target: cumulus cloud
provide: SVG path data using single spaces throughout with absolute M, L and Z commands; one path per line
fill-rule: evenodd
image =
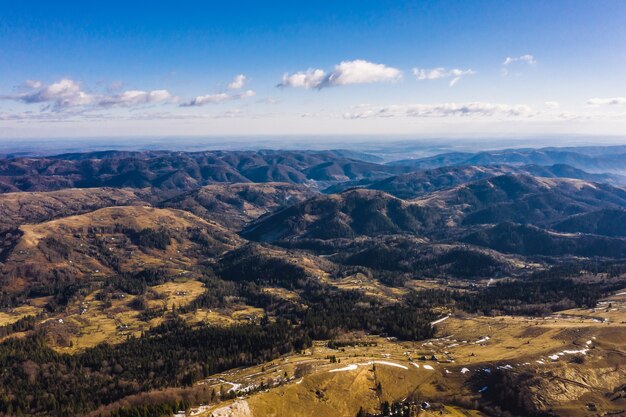
M 557 101 L 546 101 L 545 103 L 544 101 L 544 106 L 549 109 L 559 109 L 560 107 L 560 103 Z
M 60 109 L 75 106 L 82 106 L 92 104 L 94 100 L 94 96 L 83 91 L 80 84 L 70 79 L 62 79 L 59 81 L 45 86 L 41 81 L 31 80 L 27 80 L 24 84 L 25 91 L 16 94 L 0 96 L 3 99 L 20 101 L 27 104 L 40 103 L 51 105 L 56 109 Z
M 626 97 L 619 97 L 603 98 L 599 98 L 598 97 L 587 100 L 587 104 L 593 106 L 609 106 L 622 105 L 626 105 Z
M 421 118 L 442 117 L 520 117 L 532 115 L 532 110 L 529 106 L 523 105 L 511 105 L 495 103 L 474 102 L 461 104 L 453 103 L 431 104 L 395 105 L 376 107 L 363 107 L 354 112 L 344 114 L 344 118 L 353 119 L 357 119 L 377 117 L 417 117 Z
M 82 107 L 86 108 L 91 107 L 97 108 L 104 107 L 126 107 L 171 101 L 175 99 L 167 90 L 144 91 L 140 90 L 131 90 L 112 95 L 91 93 L 84 91 L 80 83 L 70 79 L 66 78 L 45 86 L 41 81 L 29 80 L 24 83 L 23 91 L 15 94 L 1 95 L 0 99 L 20 101 L 29 104 L 37 103 L 45 105 L 44 110 L 51 110 L 59 111 L 69 108 Z
M 252 97 L 256 94 L 253 90 L 248 90 L 236 94 L 220 93 L 198 96 L 191 100 L 181 104 L 182 107 L 187 107 L 202 106 L 208 104 L 214 104 L 229 101 L 237 100 Z
M 382 82 L 392 82 L 400 80 L 402 76 L 402 72 L 398 69 L 381 64 L 374 63 L 363 60 L 355 60 L 351 61 L 343 61 L 334 67 L 332 71 L 328 73 L 321 69 L 311 69 L 291 74 L 284 74 L 281 82 L 277 87 L 288 87 L 312 89 L 320 89 L 328 87 L 355 84 L 366 84 Z
M 308 69 L 307 71 L 290 74 L 284 74 L 281 83 L 277 86 L 282 87 L 307 88 L 307 89 L 314 88 L 320 88 L 324 80 L 326 75 L 324 71 L 320 69 Z
M 420 81 L 427 80 L 436 80 L 448 78 L 451 78 L 449 84 L 452 88 L 462 77 L 475 74 L 475 71 L 470 69 L 464 70 L 456 68 L 457 69 L 448 69 L 441 67 L 431 69 L 427 69 L 413 68 L 412 72 L 415 77 Z
M 529 65 L 535 65 L 537 62 L 533 55 L 529 54 L 519 56 L 515 57 L 506 57 L 502 64 L 504 66 L 508 66 L 512 64 L 517 62 L 521 63 L 525 63 Z
M 228 85 L 228 89 L 233 90 L 237 90 L 243 88 L 246 82 L 247 78 L 244 74 L 239 74 L 234 77 L 234 78 Z

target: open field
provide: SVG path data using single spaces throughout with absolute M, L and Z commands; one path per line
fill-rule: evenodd
M 497 317 L 451 317 L 437 324 L 437 337 L 423 342 L 398 342 L 384 338 L 361 336 L 357 341 L 370 346 L 349 346 L 332 350 L 323 342 L 316 342 L 313 347 L 300 354 L 289 355 L 259 366 L 234 370 L 213 376 L 199 383 L 208 387 L 239 393 L 236 399 L 191 410 L 191 416 L 290 416 L 355 416 L 360 406 L 372 412 L 377 410 L 383 401 L 401 401 L 410 396 L 443 408 L 436 411 L 421 411 L 419 415 L 470 416 L 487 415 L 474 409 L 480 395 L 470 382 L 476 374 L 484 375 L 498 370 L 512 374 L 542 377 L 529 395 L 538 408 L 548 403 L 554 411 L 567 416 L 587 416 L 590 402 L 602 413 L 625 413 L 626 398 L 608 400 L 607 394 L 626 382 L 623 366 L 626 349 L 626 293 L 602 300 L 601 305 L 610 300 L 612 304 L 608 312 L 603 309 L 588 310 L 574 309 L 543 318 Z

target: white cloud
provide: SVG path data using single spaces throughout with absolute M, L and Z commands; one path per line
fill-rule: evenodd
M 465 70 L 459 69 L 448 69 L 441 67 L 432 69 L 427 69 L 413 68 L 412 72 L 415 77 L 420 81 L 427 80 L 437 80 L 447 78 L 452 78 L 449 84 L 452 88 L 462 77 L 475 74 L 475 71 L 469 69 Z
M 546 101 L 545 103 L 544 101 L 544 106 L 549 109 L 559 109 L 560 107 L 560 103 L 557 101 Z
M 248 90 L 236 94 L 220 93 L 198 96 L 191 100 L 181 104 L 182 107 L 186 107 L 201 106 L 208 104 L 214 104 L 229 101 L 242 99 L 252 97 L 256 94 L 253 90 Z
M 118 94 L 106 96 L 102 96 L 98 98 L 97 103 L 98 107 L 128 107 L 172 101 L 175 99 L 167 90 L 144 91 L 140 90 L 130 90 Z
M 502 65 L 507 66 L 517 62 L 521 63 L 525 63 L 529 65 L 533 65 L 537 64 L 537 62 L 533 55 L 529 54 L 525 54 L 517 57 L 508 57 L 503 61 Z
M 70 79 L 63 79 L 49 85 L 44 85 L 41 81 L 29 80 L 24 83 L 24 87 L 27 91 L 11 95 L 3 95 L 0 98 L 4 99 L 20 101 L 28 104 L 39 103 L 48 104 L 58 110 L 68 107 L 77 106 L 85 106 L 93 103 L 94 99 L 93 95 L 83 91 L 80 84 Z
M 355 60 L 351 61 L 343 61 L 339 64 L 335 66 L 333 70 L 327 74 L 323 69 L 309 69 L 306 71 L 289 74 L 284 74 L 281 82 L 277 87 L 288 87 L 313 89 L 320 89 L 333 86 L 349 85 L 354 84 L 366 84 L 382 82 L 392 82 L 400 80 L 403 77 L 401 71 L 395 68 L 362 60 Z
M 587 100 L 587 104 L 593 106 L 607 106 L 622 105 L 626 105 L 626 97 L 596 98 L 590 98 L 592 99 Z
M 256 93 L 252 90 L 245 90 L 247 91 L 231 96 L 235 99 L 239 99 L 252 97 L 256 95 Z
M 243 74 L 239 74 L 234 77 L 234 78 L 228 85 L 228 89 L 233 90 L 242 89 L 245 84 L 247 77 Z
M 325 77 L 325 72 L 320 69 L 309 69 L 304 72 L 298 72 L 290 75 L 286 73 L 283 75 L 282 82 L 277 86 L 282 87 L 307 88 L 307 89 L 314 88 L 319 88 L 322 84 Z
M 493 103 L 474 102 L 461 104 L 453 103 L 431 104 L 395 105 L 376 107 L 365 106 L 358 109 L 354 112 L 344 114 L 344 118 L 355 119 L 378 117 L 417 117 L 421 118 L 442 117 L 515 117 L 532 116 L 532 110 L 529 106 L 523 105 L 512 105 Z
M 29 104 L 45 104 L 44 110 L 51 109 L 57 111 L 78 107 L 88 108 L 107 107 L 126 107 L 171 101 L 176 99 L 166 90 L 143 91 L 139 90 L 131 90 L 112 95 L 91 93 L 83 90 L 81 84 L 73 80 L 66 78 L 45 86 L 41 81 L 29 80 L 23 84 L 26 91 L 15 94 L 0 96 L 0 99 L 20 101 Z

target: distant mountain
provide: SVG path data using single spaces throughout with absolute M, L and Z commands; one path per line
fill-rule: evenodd
M 530 225 L 521 225 L 510 223 L 502 223 L 495 226 L 468 235 L 464 240 L 464 242 L 486 247 L 505 253 L 513 253 L 523 255 L 561 256 L 567 255 L 589 257 L 626 258 L 626 240 L 592 235 L 575 235 L 552 232 Z
M 261 241 L 273 241 L 298 238 L 330 239 L 337 238 L 353 238 L 360 235 L 370 236 L 383 234 L 404 233 L 418 234 L 434 228 L 440 219 L 438 210 L 403 201 L 380 191 L 358 189 L 347 191 L 340 194 L 319 196 L 279 211 L 272 215 L 263 218 L 244 229 L 242 235 L 249 239 Z
M 626 149 L 622 147 L 607 148 L 603 151 L 598 150 L 594 152 L 592 148 L 561 148 L 525 149 L 509 149 L 493 151 L 484 151 L 473 154 L 463 153 L 447 153 L 425 158 L 400 160 L 389 163 L 399 166 L 408 166 L 413 168 L 426 169 L 452 165 L 498 165 L 502 164 L 513 165 L 547 165 L 564 164 L 593 173 L 603 172 L 620 173 L 626 172 Z
M 158 151 L 136 152 L 104 151 L 78 154 L 67 154 L 44 158 L 0 159 L 0 192 L 29 191 L 48 191 L 68 188 L 121 187 L 142 188 L 151 187 L 176 193 L 189 190 L 212 183 L 221 182 L 287 182 L 291 183 L 320 182 L 326 186 L 334 182 L 366 178 L 375 179 L 410 171 L 408 167 L 385 165 L 354 159 L 360 157 L 368 160 L 377 159 L 368 155 L 346 151 L 234 151 L 178 152 Z
M 572 179 L 542 178 L 524 174 L 506 174 L 465 184 L 445 190 L 434 192 L 418 200 L 420 204 L 438 208 L 456 224 L 468 225 L 497 223 L 507 221 L 531 224 L 546 224 L 563 219 L 571 215 L 594 211 L 603 208 L 611 208 L 626 207 L 626 190 L 608 185 Z
M 529 165 L 518 166 L 506 165 L 489 165 L 483 166 L 453 165 L 430 169 L 425 169 L 389 177 L 382 180 L 377 181 L 366 178 L 354 181 L 347 181 L 335 184 L 322 191 L 326 193 L 336 193 L 352 188 L 365 188 L 381 190 L 400 198 L 410 199 L 425 195 L 431 192 L 478 180 L 492 177 L 508 173 L 529 174 L 536 176 L 550 178 L 571 178 L 611 184 L 626 184 L 626 178 L 613 174 L 594 174 L 563 164 L 549 166 Z
M 386 192 L 400 198 L 406 199 L 410 199 L 427 194 L 434 191 L 455 186 L 461 184 L 495 176 L 511 171 L 514 168 L 506 167 L 451 166 L 413 172 L 391 177 L 369 185 L 367 188 Z

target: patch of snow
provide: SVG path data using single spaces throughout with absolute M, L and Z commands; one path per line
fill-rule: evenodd
M 237 383 L 230 382 L 226 382 L 226 383 L 231 385 L 231 388 L 226 392 L 231 392 L 238 391 L 241 386 L 241 384 Z
M 408 367 L 396 363 L 384 361 L 372 361 L 371 363 L 375 364 L 379 364 L 384 365 L 396 367 L 403 369 L 408 370 Z
M 403 365 L 392 362 L 376 360 L 374 361 L 370 361 L 363 363 L 351 364 L 343 368 L 333 369 L 328 372 L 338 372 L 351 371 L 355 370 L 360 366 L 367 366 L 375 364 L 382 365 L 390 366 L 400 368 L 408 371 L 408 367 Z
M 563 353 L 568 354 L 581 354 L 586 355 L 589 349 L 582 349 L 580 350 L 564 350 Z
M 410 363 L 415 367 L 419 369 L 420 367 L 420 365 L 416 363 L 412 362 Z
M 452 316 L 449 315 L 434 321 L 430 323 L 431 325 L 432 326 L 433 326 L 442 322 L 446 320 Z
M 559 356 L 555 354 L 556 355 L 552 355 L 548 357 L 554 361 L 558 360 L 559 358 Z
M 489 336 L 485 336 L 481 338 L 475 342 L 473 343 L 476 344 L 480 344 L 485 342 L 491 339 L 490 338 Z
M 470 372 L 471 371 L 467 368 L 462 368 L 462 370 L 460 372 L 463 374 Z
M 434 370 L 434 368 L 430 365 L 423 365 L 423 368 L 426 369 L 430 370 Z
M 352 364 L 345 367 L 331 370 L 329 372 L 333 373 L 335 372 L 339 372 L 352 371 L 357 369 L 358 367 L 358 365 L 356 364 Z

